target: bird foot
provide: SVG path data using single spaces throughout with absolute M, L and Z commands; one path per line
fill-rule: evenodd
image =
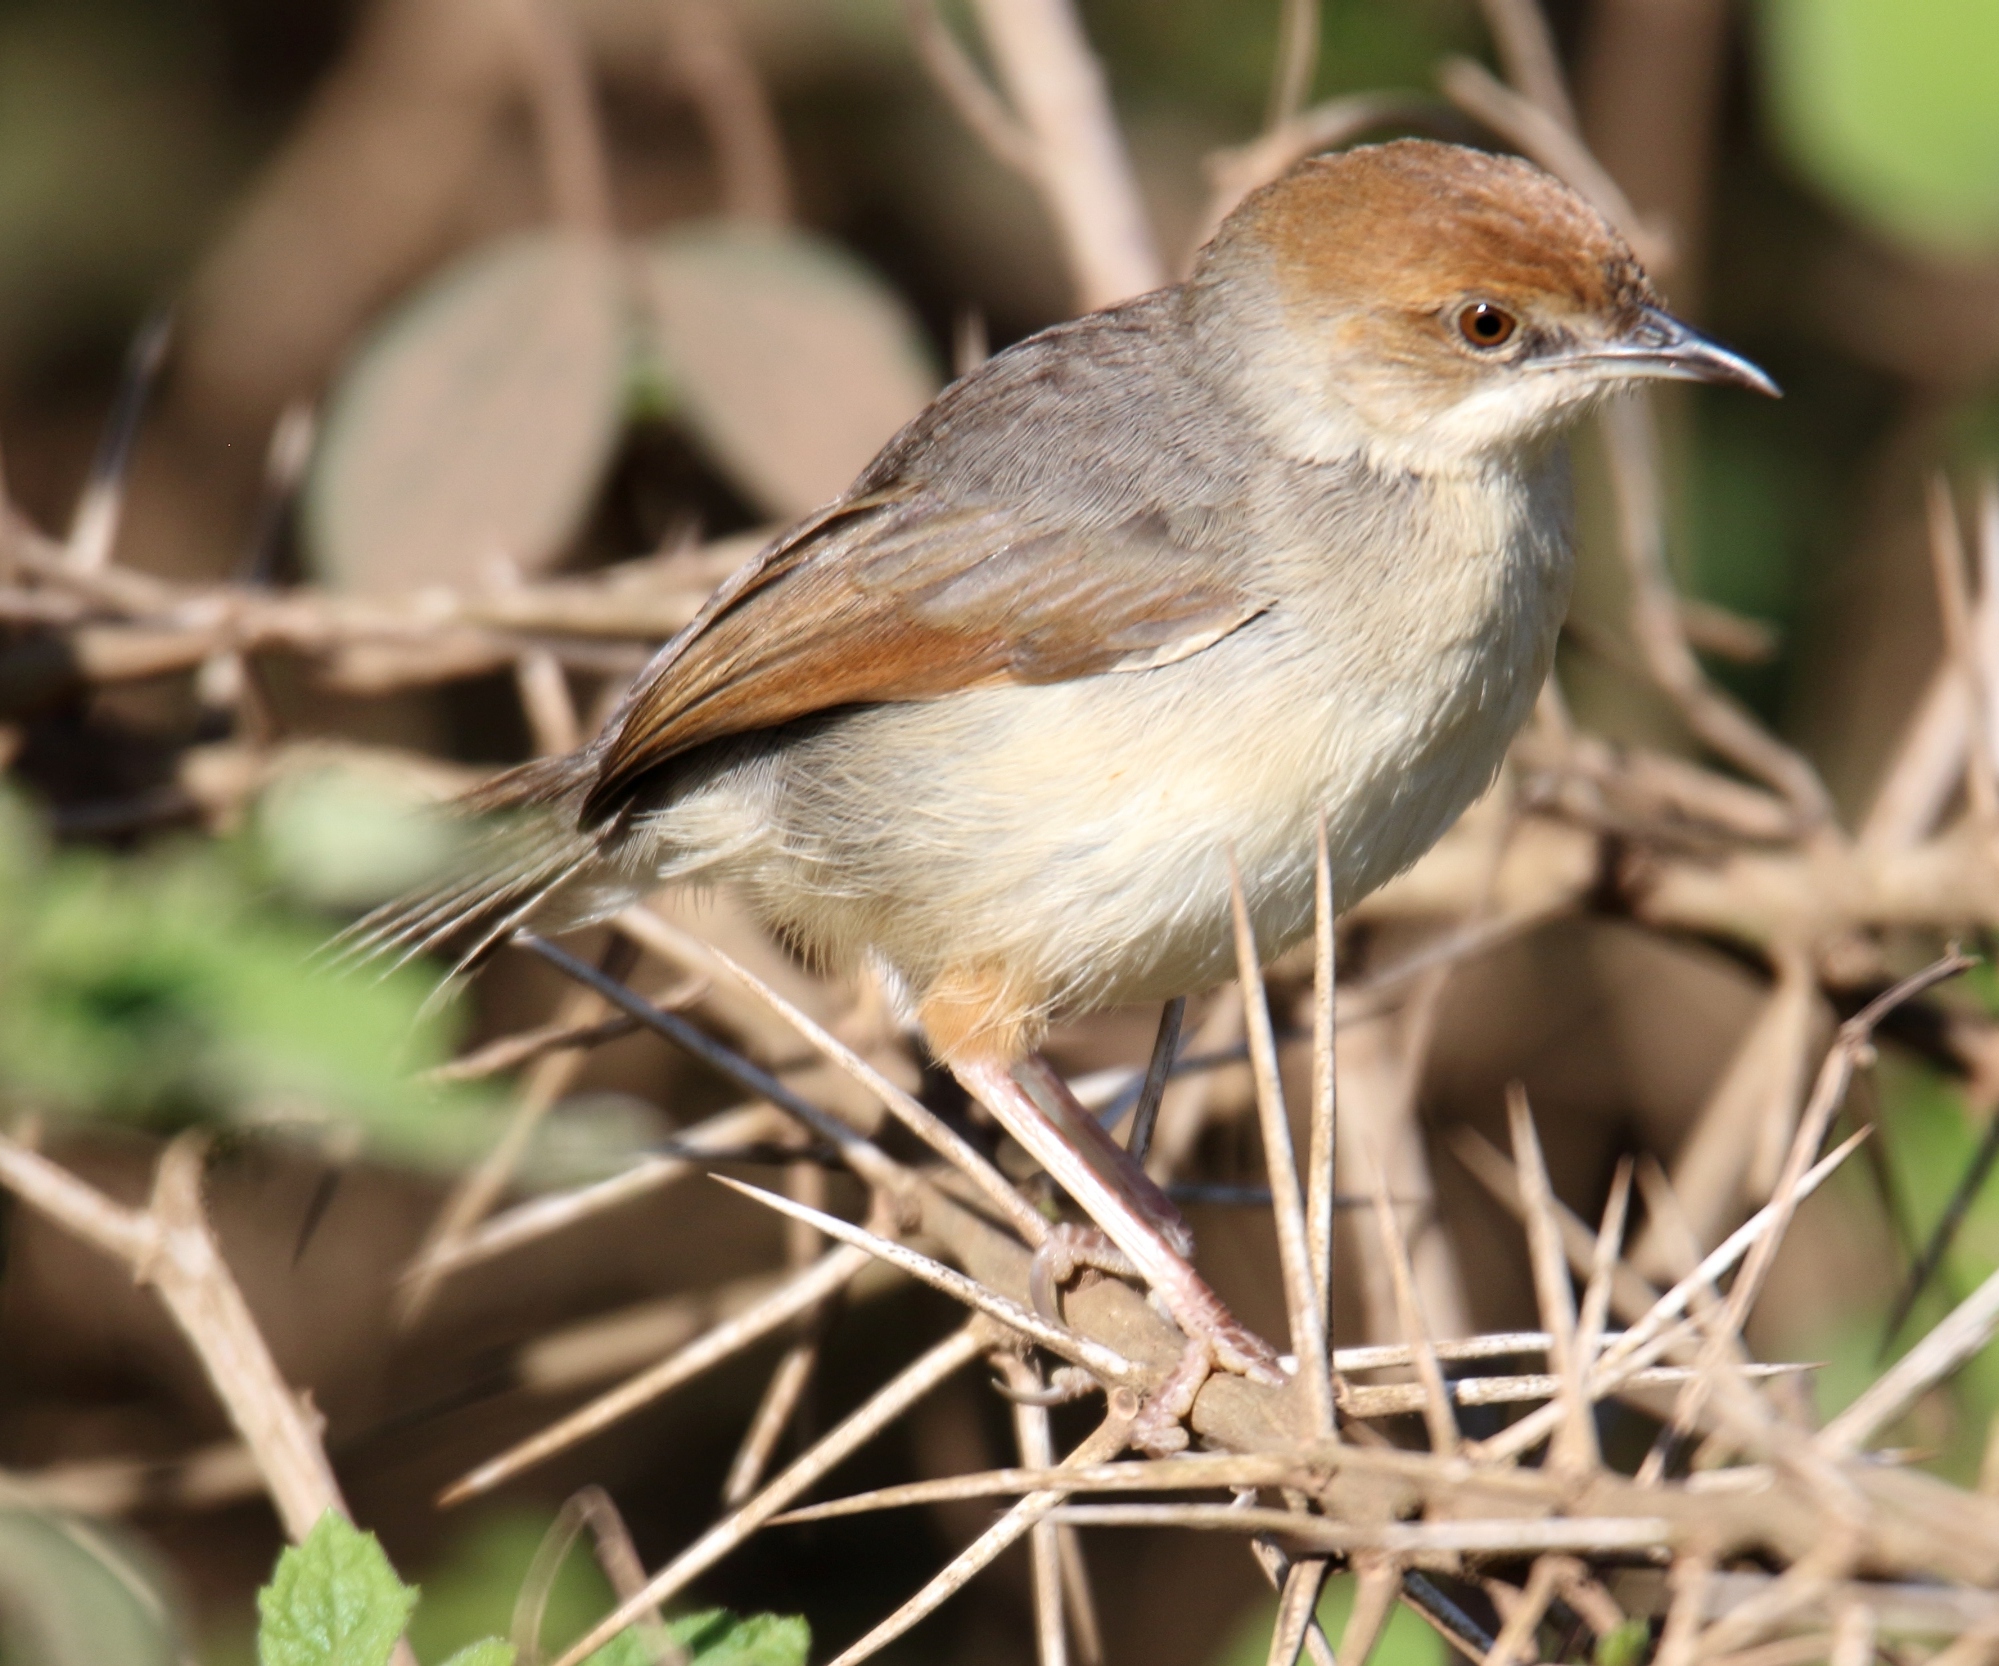
M 1029 1270 L 1029 1291 L 1034 1311 L 1054 1323 L 1065 1323 L 1059 1305 L 1059 1289 L 1087 1267 L 1122 1277 L 1140 1278 L 1140 1269 L 1097 1227 L 1065 1223 L 1051 1227 L 1047 1239 L 1036 1249 Z
M 950 1066 L 966 1088 L 985 1104 L 1015 1138 L 1103 1229 L 1102 1237 L 1086 1228 L 1057 1228 L 1030 1270 L 1030 1295 L 1044 1315 L 1055 1316 L 1058 1284 L 1082 1264 L 1137 1276 L 1188 1339 L 1184 1354 L 1139 1416 L 1146 1438 L 1164 1450 L 1177 1450 L 1188 1442 L 1181 1425 L 1207 1376 L 1218 1368 L 1276 1388 L 1288 1380 L 1272 1348 L 1240 1322 L 1187 1260 L 1192 1236 L 1168 1200 L 1074 1100 L 1061 1078 L 1037 1058 L 1021 1067 L 1041 1094 L 1030 1093 L 1008 1065 L 994 1058 L 960 1058 Z M 1129 1264 L 1116 1264 L 1099 1249 L 1107 1236 Z

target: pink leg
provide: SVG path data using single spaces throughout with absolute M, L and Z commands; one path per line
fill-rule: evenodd
M 1126 1197 L 1133 1208 L 1157 1229 L 1184 1259 L 1193 1252 L 1193 1234 L 1183 1215 L 1126 1149 L 1106 1132 L 1099 1120 L 1077 1101 L 1060 1075 L 1039 1053 L 1033 1054 L 1018 1068 L 1017 1078 L 1046 1118 L 1104 1179 Z
M 1237 1320 L 1184 1257 L 1192 1239 L 1177 1211 L 1076 1102 L 1052 1070 L 1036 1059 L 1024 1067 L 1035 1093 L 1000 1062 L 991 1059 L 954 1062 L 952 1071 L 1128 1257 L 1203 1358 L 1203 1372 L 1211 1364 L 1276 1387 L 1285 1381 L 1271 1347 Z M 1193 1395 L 1180 1382 L 1190 1363 L 1185 1359 L 1169 1381 L 1190 1406 Z M 1106 1174 L 1093 1161 L 1105 1147 L 1121 1161 Z

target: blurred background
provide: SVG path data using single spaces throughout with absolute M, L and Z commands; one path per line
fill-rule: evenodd
M 1037 195 L 984 148 L 931 81 L 891 0 L 299 0 L 4 0 L 0 5 L 0 456 L 13 509 L 56 539 L 71 537 L 106 435 L 134 433 L 112 558 L 146 575 L 389 600 L 445 585 L 498 593 L 648 560 L 697 596 L 772 527 L 826 499 L 958 367 L 1075 310 L 1060 243 Z M 659 1303 L 779 1264 L 784 1234 L 694 1183 L 454 1280 L 410 1323 L 390 1296 L 456 1174 L 493 1142 L 523 1086 L 505 1074 L 437 1089 L 413 1074 L 558 1010 L 555 975 L 505 956 L 442 1016 L 418 1014 L 429 979 L 331 980 L 306 962 L 330 930 L 424 870 L 426 826 L 407 812 L 410 779 L 447 788 L 589 725 L 645 656 L 610 639 L 524 666 L 464 644 L 92 672 L 43 620 L 0 623 L 0 1115 L 117 1195 L 137 1198 L 162 1136 L 197 1123 L 221 1129 L 209 1190 L 222 1241 L 290 1380 L 310 1387 L 355 1511 L 427 1593 L 414 1638 L 425 1655 L 498 1629 L 554 1506 L 587 1480 L 612 1490 L 650 1566 L 705 1524 L 777 1345 L 689 1388 L 484 1504 L 440 1513 L 438 1487 L 628 1366 L 549 1363 L 602 1320 L 618 1362 L 663 1350 Z M 1925 520 L 1925 483 L 1942 468 L 1967 501 L 1999 456 L 1999 9 L 1986 0 L 1549 0 L 1583 136 L 1670 254 L 1660 283 L 1675 309 L 1764 365 L 1786 389 L 1781 404 L 1695 389 L 1663 401 L 1670 556 L 1708 672 L 1815 763 L 1849 826 L 1861 819 L 1944 651 Z M 83 1508 L 167 1606 L 142 1624 L 96 1563 L 0 1502 L 1 1615 L 34 1586 L 108 1625 L 66 1659 L 249 1659 L 253 1596 L 281 1541 L 251 1477 L 182 1464 L 227 1434 L 195 1364 L 150 1297 L 89 1251 L 13 1208 L 0 1239 L 0 1467 L 21 1499 Z M 1768 968 L 1730 945 L 1645 932 L 1606 907 L 1463 962 L 1440 993 L 1418 1101 L 1464 1325 L 1529 1322 L 1516 1231 L 1450 1152 L 1454 1128 L 1502 1129 L 1501 1086 L 1527 1080 L 1565 1201 L 1593 1220 L 1618 1153 L 1676 1158 L 1769 986 Z M 1806 1213 L 1761 1320 L 1764 1352 L 1830 1361 L 1815 1390 L 1830 1410 L 1870 1374 L 1910 1262 L 1981 1143 L 1995 1098 L 1937 1048 L 1905 1036 L 1856 1094 L 1884 1137 Z M 1275 0 L 1082 0 L 1166 263 L 1177 273 L 1202 229 L 1217 157 L 1265 124 L 1281 20 Z M 828 1646 L 863 1630 L 984 1518 L 958 1505 L 760 1538 L 702 1586 L 704 1599 L 807 1614 Z M 1105 1534 L 1091 1541 L 1114 1663 L 1261 1659 L 1255 1568 L 1184 1538 Z M 1437 93 L 1447 57 L 1500 63 L 1476 0 L 1325 0 L 1309 101 L 1388 90 L 1405 101 L 1388 127 L 1492 142 Z M 1637 668 L 1605 469 L 1593 431 L 1577 440 L 1583 568 L 1559 678 L 1578 724 L 1613 741 L 1694 756 L 1680 717 Z M 721 1084 L 642 1035 L 590 1053 L 515 1177 L 529 1191 L 600 1173 L 729 1098 Z M 825 1425 L 950 1315 L 928 1296 L 887 1284 L 841 1314 L 801 1426 Z M 967 1379 L 842 1473 L 856 1487 L 1005 1460 L 1004 1406 Z M 1024 1560 L 1004 1562 L 889 1658 L 1015 1661 L 1030 1652 Z M 1978 1477 L 1999 1369 L 1982 1362 L 1922 1408 L 1908 1441 L 1956 1479 Z M 1196 1214 L 1218 1281 L 1251 1320 L 1277 1312 L 1265 1220 L 1217 1206 Z M 1185 1157 L 1190 1177 L 1256 1172 L 1246 1086 L 1224 1071 Z M 1933 1314 L 1999 1263 L 1999 1202 L 1976 1201 L 1919 1313 Z M 1144 1058 L 1151 1013 L 1064 1036 L 1057 1056 L 1078 1071 Z M 606 1597 L 580 1567 L 556 1593 L 548 1635 L 571 1635 Z M 252 771 L 280 742 L 372 764 Z M 1982 1025 L 1999 990 L 1982 972 L 1950 998 Z M 577 255 L 576 231 L 615 234 L 620 264 Z M 734 942 L 726 902 L 687 916 Z M 1418 1628 L 1388 1644 L 1411 1661 L 1438 1647 Z

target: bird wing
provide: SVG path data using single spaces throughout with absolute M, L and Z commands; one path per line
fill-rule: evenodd
M 1161 514 L 1141 514 L 1080 529 L 1039 525 L 1006 503 L 948 503 L 919 487 L 895 485 L 839 502 L 772 545 L 723 585 L 686 629 L 664 649 L 608 729 L 581 818 L 586 827 L 606 817 L 633 779 L 697 745 L 849 705 L 925 700 L 997 682 L 1047 683 L 1169 664 L 1212 645 L 1263 611 L 1267 604 L 1241 580 L 1239 567 L 1177 532 Z

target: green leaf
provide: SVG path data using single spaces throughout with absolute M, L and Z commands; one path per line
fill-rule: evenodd
M 659 1655 L 652 1636 L 656 1628 L 646 1625 L 634 1625 L 585 1658 L 582 1666 L 655 1666 Z
M 304 525 L 317 565 L 331 582 L 352 590 L 395 593 L 433 584 L 488 583 L 496 558 L 533 570 L 552 558 L 581 521 L 614 448 L 621 420 L 629 324 L 616 251 L 608 241 L 576 233 L 541 230 L 492 242 L 433 280 L 366 341 L 336 387 L 304 497 Z
M 761 1614 L 739 1617 L 726 1610 L 715 1609 L 677 1617 L 666 1628 L 672 1641 L 688 1652 L 692 1666 L 805 1666 L 812 1642 L 809 1624 L 804 1617 Z M 635 1625 L 589 1656 L 583 1666 L 652 1666 L 658 1652 L 649 1626 Z
M 728 223 L 677 229 L 642 246 L 637 267 L 658 372 L 671 409 L 725 473 L 762 508 L 786 519 L 834 498 L 935 391 L 938 382 L 917 322 L 905 304 L 866 268 L 835 245 L 791 231 Z
M 443 1666 L 513 1666 L 516 1654 L 512 1644 L 496 1638 L 489 1638 L 471 1644 L 451 1655 Z
M 1635 1616 L 1598 1638 L 1594 1654 L 1595 1666 L 1636 1666 L 1645 1658 L 1651 1643 L 1651 1630 L 1648 1620 Z
M 1986 0 L 1764 0 L 1763 57 L 1775 124 L 1787 150 L 1816 184 L 1867 223 L 1909 243 L 1951 254 L 1999 248 L 1999 7 Z
M 260 1666 L 384 1666 L 417 1601 L 418 1591 L 401 1583 L 372 1533 L 364 1533 L 333 1511 L 327 1511 L 303 1543 L 282 1553 L 270 1584 L 258 1594 L 260 1625 L 257 1642 Z
M 0 797 L 0 1088 L 25 1093 L 59 1111 L 114 1116 L 166 1127 L 213 1121 L 360 1126 L 381 1154 L 427 1163 L 463 1161 L 490 1134 L 494 1098 L 489 1091 L 438 1091 L 414 1077 L 450 1054 L 450 1025 L 421 1009 L 433 979 L 412 968 L 383 979 L 342 974 L 316 961 L 328 929 L 323 921 L 288 915 L 258 893 L 248 846 L 169 847 L 132 860 L 79 849 L 46 855 L 12 823 L 10 802 Z
M 678 1617 L 668 1625 L 674 1640 L 686 1648 L 697 1666 L 805 1666 L 812 1642 L 809 1624 L 804 1617 L 765 1613 L 739 1617 L 723 1609 Z

